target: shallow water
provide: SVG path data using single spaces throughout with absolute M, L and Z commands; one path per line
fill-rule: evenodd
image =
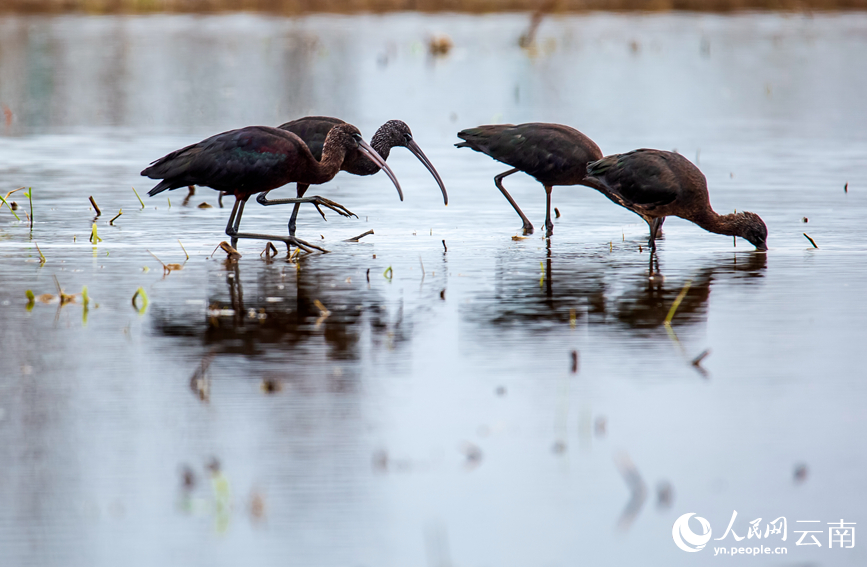
M 867 13 L 815 15 L 588 15 L 545 19 L 532 50 L 517 47 L 529 16 L 399 15 L 278 19 L 253 16 L 0 17 L 0 101 L 11 113 L 0 138 L 0 191 L 33 186 L 34 229 L 0 209 L 0 376 L 0 565 L 158 565 L 699 565 L 713 555 L 713 546 L 755 545 L 754 540 L 712 542 L 700 553 L 683 553 L 672 543 L 672 522 L 689 511 L 708 519 L 719 538 L 736 509 L 735 532 L 744 537 L 752 519 L 788 518 L 788 540 L 771 535 L 765 545 L 787 547 L 788 555 L 749 559 L 757 565 L 862 565 L 865 548 L 836 549 L 796 546 L 798 520 L 864 522 L 865 400 L 863 349 L 867 252 L 861 221 L 867 211 L 867 102 Z M 396 148 L 389 160 L 407 195 L 401 204 L 386 177 L 340 176 L 312 192 L 336 200 L 359 215 L 354 220 L 302 210 L 297 234 L 332 251 L 298 260 L 260 258 L 263 242 L 241 241 L 242 259 L 233 266 L 216 253 L 229 211 L 218 207 L 215 192 L 202 187 L 185 207 L 181 190 L 137 203 L 151 185 L 137 174 L 150 160 L 216 132 L 249 124 L 276 124 L 306 114 L 340 115 L 370 135 L 386 119 L 404 118 L 448 185 L 451 205 L 444 207 L 433 180 L 408 152 Z M 553 202 L 562 213 L 549 246 L 539 234 L 514 241 L 521 222 L 491 182 L 505 167 L 478 153 L 452 148 L 457 130 L 485 122 L 561 121 L 583 130 L 608 154 L 643 146 L 677 150 L 701 165 L 717 211 L 752 210 L 770 227 L 769 254 L 671 218 L 659 247 L 660 279 L 647 279 L 646 224 L 587 188 L 556 188 Z M 530 178 L 514 174 L 505 183 L 537 228 L 544 223 L 544 191 Z M 242 227 L 284 234 L 289 209 L 249 204 Z M 54 275 L 67 294 L 88 289 L 90 304 L 27 304 L 25 292 L 56 293 Z M 427 38 L 448 33 L 455 46 L 444 58 L 427 55 Z M 691 284 L 668 332 L 662 322 L 687 281 Z M 88 243 L 93 215 L 87 196 L 99 203 L 98 246 Z M 167 276 L 148 250 L 167 263 L 185 262 L 179 238 L 191 258 Z M 627 479 L 638 474 L 647 498 L 632 498 Z M 140 286 L 149 300 L 140 314 L 130 302 Z M 342 241 L 370 229 L 376 232 L 356 244 Z M 709 348 L 700 370 L 689 362 Z M 669 499 L 658 495 L 660 482 L 671 486 Z M 19 214 L 31 209 L 18 191 Z

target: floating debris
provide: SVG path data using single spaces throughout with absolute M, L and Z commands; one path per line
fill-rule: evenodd
M 278 392 L 282 390 L 282 386 L 279 380 L 269 378 L 265 378 L 261 383 L 260 388 L 264 393 L 269 394 L 273 394 Z
M 241 258 L 242 256 L 237 250 L 228 243 L 223 240 L 214 250 L 211 255 L 212 258 L 217 249 L 223 249 L 227 254 L 229 259 L 234 261 Z
M 707 378 L 708 372 L 701 366 L 701 362 L 711 353 L 710 349 L 706 349 L 697 356 L 691 361 L 691 365 L 700 373 Z
M 447 253 L 448 250 L 446 244 L 445 240 L 443 238 L 442 242 L 444 249 L 444 253 Z
M 358 241 L 366 236 L 374 234 L 374 230 L 371 229 L 355 237 L 344 240 L 344 242 L 358 242 Z
M 132 305 L 139 315 L 143 315 L 145 312 L 148 304 L 148 300 L 147 295 L 143 287 L 139 287 L 134 294 L 131 301 Z M 140 306 L 136 303 L 139 298 L 140 300 Z
M 181 264 L 174 263 L 166 264 L 161 261 L 157 256 L 148 250 L 146 251 L 150 254 L 162 265 L 164 273 L 164 277 L 168 275 L 171 271 L 178 271 L 182 270 L 184 266 Z M 186 259 L 189 259 L 188 255 Z
M 269 260 L 273 257 L 277 256 L 279 252 L 270 240 L 266 245 L 265 249 L 260 253 L 260 257 L 264 256 Z
M 465 455 L 466 461 L 466 469 L 474 469 L 480 464 L 483 456 L 481 449 L 476 445 L 470 442 L 464 442 L 461 447 L 461 452 Z
M 330 316 L 331 312 L 323 305 L 319 299 L 314 299 L 314 304 L 320 311 L 320 315 L 315 324 L 315 329 L 318 329 L 323 322 Z
M 40 258 L 40 266 L 44 265 L 46 263 L 46 259 L 45 257 L 39 248 L 38 244 L 35 241 L 34 244 L 39 254 Z
M 89 200 L 91 204 L 96 212 L 97 217 L 101 216 L 101 211 L 94 199 L 93 196 L 89 196 Z
M 212 361 L 216 354 L 216 350 L 212 350 L 203 357 L 196 369 L 191 376 L 190 381 L 190 390 L 203 402 L 208 403 L 210 400 L 210 391 L 211 387 L 210 380 L 207 375 L 208 370 Z
M 441 300 L 445 300 L 446 289 L 442 289 L 439 295 Z
M 179 239 L 178 238 L 178 242 L 185 254 L 186 260 L 189 260 L 189 256 L 183 245 Z
M 552 447 L 552 452 L 555 454 L 560 454 L 565 453 L 567 448 L 566 443 L 560 440 L 556 440 Z
M 556 206 L 554 209 L 555 214 L 555 218 L 559 218 L 561 217 L 561 213 L 560 213 L 558 208 Z
M 510 238 L 514 241 L 518 241 L 523 240 L 527 238 L 526 236 L 522 236 L 514 235 Z
M 369 273 L 370 275 L 370 270 L 369 267 L 366 271 L 366 280 L 368 284 L 370 282 L 370 278 Z
M 391 266 L 390 266 L 383 272 L 383 276 L 390 281 L 392 280 L 393 276 L 393 271 Z
M 571 374 L 577 374 L 579 367 L 579 355 L 577 350 L 573 350 L 570 354 L 571 362 Z
M 662 480 L 657 485 L 657 509 L 665 509 L 670 508 L 673 502 L 673 487 L 668 481 Z
M 804 216 L 806 217 L 802 217 L 802 222 L 804 223 L 808 223 L 809 221 L 808 217 Z
M 447 55 L 453 46 L 452 40 L 447 35 L 437 35 L 430 38 L 428 42 L 428 49 L 430 54 L 435 57 L 443 56 Z
M 132 189 L 135 194 L 141 205 L 141 209 L 144 210 L 145 208 L 145 206 L 142 200 L 137 192 L 133 186 Z
M 844 193 L 848 193 L 848 183 L 847 181 L 844 185 Z
M 197 207 L 197 208 L 204 209 L 212 208 L 214 207 L 206 202 L 201 202 Z
M 92 229 L 91 234 L 89 239 L 92 244 L 95 245 L 99 242 L 102 242 L 102 240 L 98 235 L 97 226 L 96 222 L 92 224 Z
M 807 465 L 802 463 L 798 463 L 795 467 L 793 475 L 793 478 L 796 483 L 802 483 L 806 480 L 808 472 Z
M 603 416 L 598 416 L 595 421 L 594 426 L 594 431 L 597 437 L 604 437 L 607 433 L 607 419 Z
M 12 208 L 10 204 L 9 204 L 6 199 L 11 193 L 12 192 L 8 193 L 6 197 L 0 196 L 0 201 L 8 207 L 15 218 L 20 221 L 20 217 L 16 214 L 15 209 Z
M 812 244 L 813 248 L 818 249 L 818 247 L 814 240 L 809 236 L 805 233 L 802 233 L 809 241 Z
M 28 300 L 28 302 L 26 305 L 26 310 L 30 312 L 33 308 L 35 304 L 35 296 L 32 290 L 28 289 L 25 294 Z

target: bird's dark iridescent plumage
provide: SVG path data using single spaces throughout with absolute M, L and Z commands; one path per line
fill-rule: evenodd
M 456 143 L 455 147 L 468 147 L 515 168 L 495 177 L 495 183 L 523 220 L 525 233 L 532 233 L 534 227 L 502 185 L 502 178 L 518 171 L 522 171 L 532 176 L 545 187 L 547 195 L 546 229 L 549 237 L 553 231 L 550 210 L 550 195 L 553 186 L 585 185 L 586 163 L 602 158 L 602 152 L 592 140 L 577 130 L 564 125 L 544 123 L 528 123 L 517 125 L 488 125 L 467 129 L 457 133 L 464 142 Z
M 442 179 L 432 164 L 415 141 L 407 124 L 399 120 L 391 120 L 382 125 L 371 139 L 371 145 L 383 159 L 387 159 L 392 147 L 406 147 L 421 161 L 434 177 L 442 192 L 445 204 L 448 205 L 448 195 Z M 338 118 L 319 116 L 309 116 L 282 124 L 278 128 L 294 133 L 307 144 L 313 156 L 319 159 L 325 138 L 334 126 L 346 123 Z M 340 169 L 354 175 L 365 176 L 372 175 L 380 171 L 380 166 L 366 157 L 363 153 L 349 151 L 345 157 Z M 296 205 L 289 223 L 290 234 L 294 234 L 297 215 L 299 207 Z M 270 200 L 263 194 L 257 199 L 262 205 L 281 204 L 284 200 Z M 298 198 L 302 197 L 308 188 L 307 184 L 299 183 L 296 188 Z M 403 195 L 399 194 L 402 201 Z
M 352 152 L 371 151 L 369 146 L 363 141 L 357 128 L 347 123 L 329 132 L 324 142 L 320 161 L 314 157 L 305 143 L 296 135 L 280 129 L 262 126 L 253 126 L 221 133 L 171 153 L 153 162 L 141 175 L 163 180 L 148 192 L 152 196 L 164 191 L 191 185 L 206 186 L 235 195 L 236 202 L 226 230 L 236 244 L 238 238 L 259 238 L 280 240 L 298 245 L 297 239 L 237 233 L 244 204 L 251 195 L 276 188 L 291 182 L 310 184 L 321 184 L 333 178 L 340 169 L 346 155 Z M 307 202 L 326 206 L 347 217 L 351 213 L 341 206 L 320 197 L 312 197 L 295 203 Z M 371 159 L 379 160 L 386 169 L 385 162 L 371 153 Z M 318 248 L 303 242 L 303 246 Z
M 654 251 L 656 233 L 666 216 L 677 216 L 693 222 L 708 231 L 726 235 L 743 237 L 761 250 L 767 250 L 767 227 L 759 216 L 750 212 L 720 215 L 711 208 L 705 177 L 695 165 L 679 154 L 660 150 L 640 149 L 625 153 L 608 156 L 587 166 L 587 181 L 610 199 L 644 218 L 650 227 L 650 246 Z

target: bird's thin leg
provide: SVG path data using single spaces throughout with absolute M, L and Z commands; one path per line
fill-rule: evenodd
M 316 196 L 304 198 L 300 197 L 296 198 L 276 199 L 268 200 L 265 193 L 256 198 L 258 203 L 265 206 L 285 204 L 295 204 L 310 203 L 315 205 L 324 219 L 325 217 L 319 206 L 324 206 L 336 212 L 342 216 L 350 217 L 351 216 L 357 216 L 346 208 L 335 202 L 320 196 Z
M 292 236 L 294 236 L 296 230 L 296 226 L 297 216 L 300 210 L 300 203 L 296 203 L 293 208 L 293 211 L 288 224 L 289 234 Z M 297 197 L 302 198 L 309 187 L 309 184 L 304 184 L 298 183 L 296 185 Z
M 655 235 L 655 239 L 661 239 L 663 236 L 662 226 L 664 222 L 666 217 L 659 217 L 656 219 L 657 223 L 656 231 Z
M 534 231 L 533 225 L 522 211 L 518 205 L 507 191 L 502 184 L 502 179 L 507 176 L 515 173 L 519 171 L 517 168 L 515 168 L 498 175 L 494 177 L 495 184 L 502 193 L 507 199 L 521 218 L 523 222 L 523 230 L 525 234 L 532 234 Z
M 545 186 L 546 196 L 546 237 L 552 236 L 554 226 L 551 217 L 551 200 L 552 186 Z
M 232 246 L 236 249 L 238 239 L 244 238 L 249 239 L 253 239 L 279 241 L 284 242 L 287 246 L 288 250 L 292 244 L 308 252 L 315 250 L 323 252 L 329 252 L 325 249 L 317 246 L 291 236 L 285 237 L 255 233 L 242 233 L 238 232 L 241 218 L 246 200 L 246 198 L 236 199 L 237 200 L 226 232 L 232 239 Z M 232 217 L 234 217 L 234 225 L 232 226 Z M 234 215 L 237 208 L 237 216 Z

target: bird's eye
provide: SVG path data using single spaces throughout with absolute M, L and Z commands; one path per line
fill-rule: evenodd
M 404 133 L 405 142 L 409 143 L 412 139 L 412 138 L 411 134 L 407 133 Z

